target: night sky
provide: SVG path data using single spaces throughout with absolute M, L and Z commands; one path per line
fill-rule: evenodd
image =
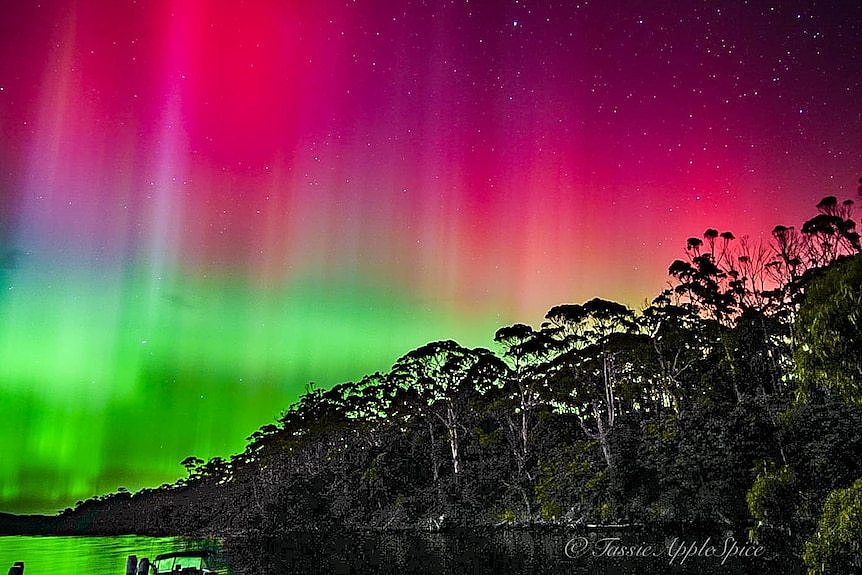
M 777 224 L 800 225 L 822 196 L 854 197 L 862 170 L 861 9 L 859 3 L 769 2 L 448 2 L 366 1 L 332 2 L 116 2 L 7 2 L 0 21 L 0 511 L 55 510 L 97 492 L 154 485 L 179 477 L 183 457 L 225 455 L 241 450 L 246 436 L 278 415 L 311 379 L 325 386 L 389 366 L 400 354 L 431 339 L 454 338 L 467 345 L 489 345 L 495 328 L 517 321 L 537 324 L 550 306 L 600 296 L 638 307 L 665 286 L 667 265 L 681 254 L 685 239 L 710 227 L 758 238 Z

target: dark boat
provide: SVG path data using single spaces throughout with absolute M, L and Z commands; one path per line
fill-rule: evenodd
M 207 550 L 184 551 L 172 552 L 157 555 L 152 561 L 142 558 L 139 562 L 134 555 L 128 558 L 126 571 L 127 575 L 131 573 L 139 575 L 165 575 L 170 574 L 175 575 L 179 574 L 186 575 L 204 575 L 209 574 L 214 575 L 227 573 L 216 552 Z

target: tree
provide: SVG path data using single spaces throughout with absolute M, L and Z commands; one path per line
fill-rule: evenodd
M 800 391 L 804 394 L 814 389 L 834 393 L 851 403 L 862 404 L 862 254 L 835 263 L 823 273 L 813 279 L 807 290 L 799 314 L 796 327 L 799 343 L 796 352 L 797 368 L 802 386 Z
M 523 323 L 501 328 L 495 333 L 495 341 L 502 346 L 502 356 L 507 368 L 502 375 L 503 385 L 500 391 L 501 399 L 495 405 L 495 411 L 501 422 L 515 464 L 516 482 L 514 486 L 506 484 L 519 492 L 524 503 L 527 517 L 532 517 L 531 495 L 535 479 L 533 451 L 534 437 L 540 422 L 537 412 L 548 399 L 545 361 L 551 353 L 555 343 L 547 329 L 536 331 Z
M 837 489 L 831 492 L 826 499 L 816 532 L 805 544 L 803 558 L 808 568 L 809 575 L 815 575 L 825 573 L 845 573 L 858 572 L 862 567 L 862 478 L 845 489 Z
M 720 233 L 715 229 L 709 228 L 703 234 L 704 240 L 694 237 L 689 238 L 685 248 L 687 260 L 675 260 L 669 268 L 669 274 L 675 278 L 678 283 L 665 293 L 665 297 L 674 296 L 681 305 L 689 306 L 696 311 L 721 323 L 729 323 L 738 309 L 745 286 L 745 281 L 741 279 L 731 247 L 731 243 L 736 237 L 729 231 Z
M 638 318 L 641 328 L 649 337 L 658 369 L 655 387 L 651 391 L 656 413 L 668 408 L 677 413 L 683 409 L 689 401 L 705 391 L 700 388 L 700 378 L 708 369 L 708 363 L 714 363 L 717 349 L 716 333 L 720 326 L 697 315 L 690 307 L 674 305 L 660 296 Z
M 801 230 L 807 238 L 806 247 L 806 254 L 812 267 L 823 267 L 828 265 L 839 257 L 860 252 L 860 240 L 859 235 L 855 230 L 855 223 L 852 218 L 854 202 L 849 199 L 839 203 L 835 196 L 826 196 L 817 205 L 818 214 L 804 223 Z
M 551 352 L 554 343 L 547 331 L 536 331 L 522 323 L 500 328 L 495 335 L 495 341 L 503 346 L 503 358 L 509 368 L 505 375 L 504 392 L 508 394 L 513 409 L 506 410 L 504 418 L 514 457 L 519 475 L 526 472 L 531 454 L 531 437 L 536 424 L 535 413 L 543 400 L 543 391 L 541 387 L 545 380 L 542 375 L 542 364 Z
M 582 430 L 589 437 L 598 441 L 609 470 L 613 465 L 609 435 L 622 408 L 621 401 L 622 369 L 627 363 L 625 359 L 619 363 L 620 355 L 634 348 L 636 329 L 633 312 L 621 304 L 596 298 L 581 305 L 563 305 L 552 308 L 545 317 L 556 330 L 560 353 L 548 367 L 555 374 L 558 383 L 556 396 L 565 406 L 576 414 Z
M 189 456 L 182 460 L 180 463 L 186 470 L 189 476 L 192 477 L 200 466 L 201 466 L 205 463 L 204 460 L 195 456 Z
M 453 470 L 456 477 L 461 473 L 461 434 L 466 431 L 464 421 L 467 416 L 472 396 L 493 383 L 499 370 L 499 362 L 488 349 L 466 349 L 451 340 L 429 343 L 407 354 L 398 360 L 393 367 L 391 375 L 403 386 L 414 389 L 429 412 L 446 428 Z

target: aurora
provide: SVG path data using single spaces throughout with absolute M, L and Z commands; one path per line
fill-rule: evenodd
M 665 286 L 667 265 L 680 254 L 687 237 L 712 226 L 758 237 L 778 223 L 799 224 L 822 195 L 849 196 L 862 169 L 858 55 L 859 7 L 825 8 L 798 1 L 772 8 L 719 1 L 690 9 L 543 3 L 285 2 L 46 2 L 8 6 L 0 26 L 0 463 L 0 511 L 55 511 L 96 493 L 156 485 L 182 476 L 181 459 L 191 454 L 206 458 L 240 451 L 248 434 L 273 419 L 311 383 L 326 386 L 388 368 L 403 352 L 434 339 L 454 338 L 466 346 L 491 346 L 495 329 L 513 322 L 538 323 L 550 306 L 600 296 L 638 307 Z

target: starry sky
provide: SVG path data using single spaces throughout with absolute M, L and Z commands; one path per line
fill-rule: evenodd
M 246 435 L 275 417 L 312 380 L 326 386 L 389 366 L 400 354 L 431 339 L 454 338 L 467 345 L 489 345 L 495 328 L 517 321 L 537 324 L 552 305 L 600 296 L 638 307 L 665 286 L 667 265 L 680 255 L 686 238 L 711 226 L 758 239 L 777 224 L 800 225 L 823 195 L 853 197 L 862 171 L 861 6 L 851 2 L 750 2 L 316 1 L 131 1 L 13 2 L 0 21 L 0 511 L 50 511 L 122 485 L 133 489 L 176 479 L 183 457 L 226 455 L 241 450 Z

